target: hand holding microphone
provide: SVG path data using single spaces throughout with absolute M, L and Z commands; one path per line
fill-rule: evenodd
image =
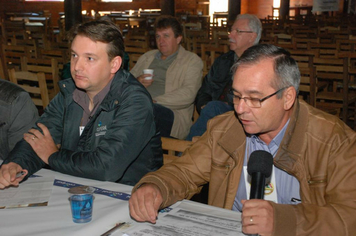
M 266 178 L 270 177 L 272 172 L 273 160 L 273 158 L 271 154 L 265 151 L 261 150 L 257 150 L 257 151 L 252 152 L 247 167 L 248 174 L 251 175 L 251 180 L 250 199 L 264 199 L 264 195 Z
M 273 232 L 273 209 L 271 205 L 268 201 L 264 201 L 264 194 L 265 188 L 266 178 L 270 177 L 272 172 L 273 162 L 273 158 L 271 154 L 265 151 L 261 150 L 257 150 L 252 153 L 249 160 L 247 167 L 248 174 L 251 175 L 251 180 L 250 199 L 263 199 L 261 200 L 242 201 L 244 205 L 243 208 L 242 218 L 243 228 L 243 232 L 249 234 L 258 232 L 260 234 L 267 235 Z

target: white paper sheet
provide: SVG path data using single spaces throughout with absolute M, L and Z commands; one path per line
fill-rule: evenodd
M 46 206 L 48 202 L 51 195 L 53 186 L 54 176 L 43 177 L 42 176 L 30 177 L 25 181 L 21 183 L 18 187 L 10 187 L 0 191 L 0 209 L 9 208 L 19 207 L 38 206 Z
M 239 213 L 205 205 L 184 201 L 168 213 L 161 214 L 158 218 L 157 222 L 155 225 L 147 223 L 135 224 L 129 229 L 123 231 L 122 235 L 127 236 L 176 236 L 217 236 L 215 235 L 224 236 L 228 236 L 245 235 L 242 233 L 241 218 L 241 214 Z

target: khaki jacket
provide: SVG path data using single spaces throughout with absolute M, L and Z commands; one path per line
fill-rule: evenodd
M 183 139 L 188 135 L 192 123 L 192 119 L 194 108 L 194 102 L 197 92 L 201 86 L 203 61 L 195 54 L 186 50 L 180 45 L 177 57 L 170 66 L 167 71 L 166 75 L 165 94 L 157 97 L 153 98 L 159 104 L 171 109 L 174 113 L 174 122 L 172 127 L 171 136 L 176 138 Z M 158 50 L 151 50 L 140 57 L 134 68 L 130 71 L 136 78 L 142 74 L 142 70 L 148 68 L 152 62 Z
M 356 235 L 356 133 L 337 118 L 312 107 L 301 101 L 297 101 L 284 137 L 274 160 L 274 165 L 286 171 L 296 177 L 300 183 L 300 194 L 302 203 L 297 205 L 278 204 L 272 203 L 274 210 L 274 230 L 273 235 Z M 209 182 L 209 205 L 231 209 L 234 201 L 242 169 L 245 149 L 245 132 L 233 112 L 228 112 L 209 121 L 207 132 L 178 159 L 171 163 L 163 166 L 160 170 L 148 174 L 139 182 L 137 186 L 145 182 L 158 185 L 162 193 L 164 201 L 162 207 L 168 206 L 181 199 L 191 197 L 199 191 L 199 186 Z

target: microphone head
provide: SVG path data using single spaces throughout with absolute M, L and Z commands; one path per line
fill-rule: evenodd
M 252 152 L 249 159 L 248 163 L 247 168 L 248 173 L 251 175 L 254 173 L 259 172 L 261 173 L 267 178 L 271 175 L 272 171 L 273 160 L 273 156 L 269 153 L 265 151 L 261 150 L 257 150 L 253 152 Z

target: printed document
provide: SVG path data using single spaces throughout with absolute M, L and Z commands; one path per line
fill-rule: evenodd
M 125 229 L 122 235 L 127 236 L 139 236 L 143 235 L 148 236 L 192 236 L 235 236 L 244 235 L 242 232 L 241 217 L 241 213 L 228 210 L 183 200 L 178 206 L 174 207 L 170 212 L 161 214 L 158 217 L 157 224 L 141 223 L 135 223 L 132 227 Z

